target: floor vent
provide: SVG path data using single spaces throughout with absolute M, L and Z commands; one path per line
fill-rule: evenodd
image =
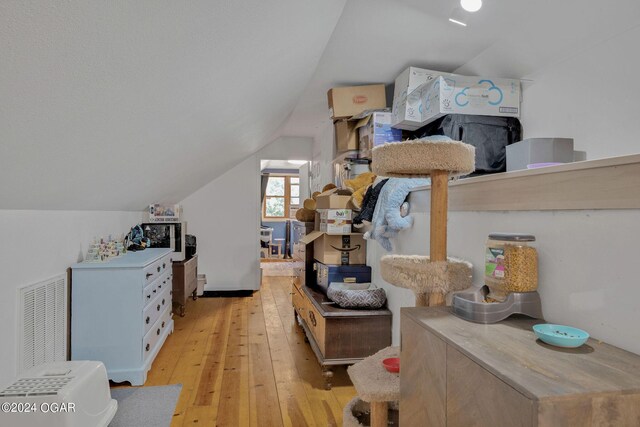
M 39 283 L 19 289 L 19 293 L 18 344 L 19 348 L 18 369 L 19 373 L 46 362 L 65 361 L 67 352 L 67 294 L 68 290 L 67 278 L 64 274 Z

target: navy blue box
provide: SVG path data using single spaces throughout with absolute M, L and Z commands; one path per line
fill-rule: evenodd
M 316 286 L 326 293 L 330 283 L 337 282 L 371 283 L 371 267 L 364 265 L 327 265 L 317 261 L 315 262 L 316 270 Z

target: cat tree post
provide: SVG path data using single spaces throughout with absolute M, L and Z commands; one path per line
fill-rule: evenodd
M 448 186 L 449 172 L 441 170 L 435 170 L 430 173 L 431 181 L 430 227 L 430 258 L 431 262 L 447 260 L 447 223 L 448 201 Z M 445 301 L 445 295 L 441 292 L 433 292 L 429 295 L 428 306 L 444 305 Z

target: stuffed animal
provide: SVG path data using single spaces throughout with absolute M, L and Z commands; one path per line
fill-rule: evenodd
M 372 184 L 376 180 L 376 175 L 370 172 L 366 172 L 356 176 L 353 180 L 344 180 L 344 187 L 352 191 L 352 197 L 349 203 L 351 208 L 358 211 L 362 208 L 362 203 L 367 190 Z
M 309 199 L 305 199 L 303 203 L 303 207 L 296 211 L 296 220 L 303 222 L 311 222 L 315 221 L 316 207 L 316 202 L 314 197 Z M 317 196 L 316 193 L 313 194 Z M 320 194 L 319 191 L 317 194 Z
M 329 190 L 337 188 L 335 184 L 331 183 L 325 185 L 322 190 L 323 193 Z
M 295 215 L 297 220 L 303 222 L 311 222 L 315 221 L 315 215 L 316 211 L 303 208 L 301 208 L 297 210 Z

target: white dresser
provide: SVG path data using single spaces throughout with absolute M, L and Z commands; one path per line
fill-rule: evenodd
M 71 360 L 93 360 L 103 362 L 106 367 L 109 379 L 115 382 L 129 381 L 133 385 L 143 385 L 153 361 L 169 334 L 173 332 L 172 305 L 172 257 L 174 252 L 170 249 L 148 249 L 138 252 L 128 252 L 124 256 L 101 263 L 80 263 L 72 266 L 71 311 Z

